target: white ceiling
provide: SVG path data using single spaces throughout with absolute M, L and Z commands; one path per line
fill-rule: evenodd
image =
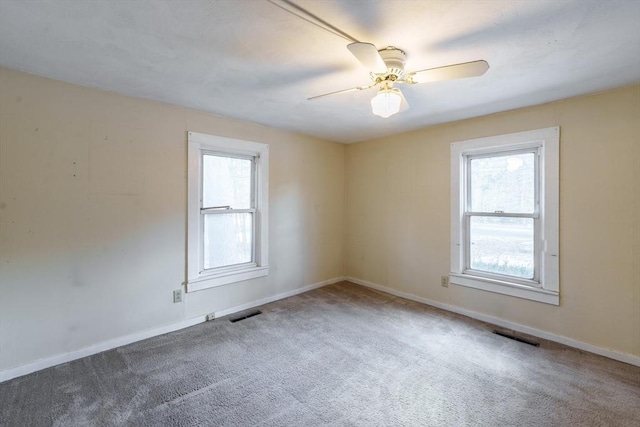
M 436 0 L 423 1 L 393 0 L 293 0 L 297 4 L 359 40 L 374 43 L 379 49 L 392 44 L 408 52 L 406 69 L 418 70 L 481 59 L 487 60 L 492 68 L 482 77 L 400 87 L 412 108 L 386 119 L 372 115 L 369 102 L 375 91 L 362 91 L 307 101 L 310 96 L 370 83 L 367 70 L 346 49 L 348 41 L 296 17 L 266 0 L 54 1 L 1 0 L 0 5 L 0 65 L 48 77 L 196 109 L 346 143 L 370 139 L 432 125 L 537 104 L 634 83 L 640 80 L 640 0 L 601 1 L 515 0 L 504 1 Z

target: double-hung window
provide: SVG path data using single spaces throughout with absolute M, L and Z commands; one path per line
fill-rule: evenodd
M 553 304 L 559 304 L 558 263 L 558 169 L 559 127 L 452 143 L 452 216 L 451 283 Z
M 268 207 L 268 145 L 258 143 L 189 132 L 188 169 L 188 268 L 187 291 L 193 291 L 268 275 L 267 233 Z

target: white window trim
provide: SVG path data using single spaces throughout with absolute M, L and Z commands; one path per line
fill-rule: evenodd
M 187 221 L 187 272 L 186 291 L 191 292 L 251 279 L 266 276 L 269 270 L 268 257 L 268 190 L 269 148 L 268 144 L 259 143 L 192 132 L 188 132 Z M 211 271 L 204 271 L 201 240 L 203 236 L 201 216 L 202 152 L 214 152 L 255 157 L 256 189 L 256 204 L 254 241 L 255 259 L 252 263 L 216 269 Z
M 560 127 L 549 128 L 456 142 L 451 145 L 451 251 L 450 282 L 454 284 L 541 302 L 559 306 L 559 139 Z M 540 283 L 535 286 L 530 286 L 521 281 L 499 278 L 481 277 L 465 272 L 464 219 L 465 193 L 462 185 L 465 181 L 465 162 L 466 156 L 516 149 L 526 149 L 540 147 L 540 217 L 541 223 L 539 239 L 536 243 L 540 245 Z

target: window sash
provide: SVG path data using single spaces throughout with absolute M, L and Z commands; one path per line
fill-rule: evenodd
M 243 269 L 249 267 L 253 267 L 257 266 L 256 257 L 256 209 L 248 209 L 232 210 L 223 209 L 225 210 L 220 210 L 205 212 L 201 212 L 201 218 L 200 229 L 203 231 L 200 234 L 200 252 L 201 256 L 200 263 L 200 273 L 221 272 L 232 271 L 236 269 Z M 205 257 L 204 242 L 205 238 L 204 229 L 205 215 L 228 214 L 234 214 L 251 213 L 251 262 L 224 265 L 212 268 L 205 268 Z
M 256 195 L 257 181 L 258 179 L 256 171 L 256 165 L 258 156 L 229 153 L 205 149 L 201 149 L 200 153 L 199 184 L 200 192 L 199 196 L 200 200 L 200 209 L 211 209 L 214 207 L 204 207 L 203 204 L 204 196 L 203 192 L 204 190 L 203 185 L 204 179 L 203 172 L 204 156 L 213 156 L 236 159 L 251 160 L 251 182 L 250 205 L 251 209 L 256 209 Z
M 471 162 L 477 159 L 512 156 L 520 154 L 534 154 L 534 210 L 532 214 L 539 215 L 540 209 L 540 153 L 540 146 L 526 148 L 518 148 L 503 150 L 489 150 L 479 154 L 463 154 L 464 160 L 464 175 L 465 175 L 463 192 L 464 196 L 464 214 L 470 213 L 485 214 L 498 214 L 502 215 L 511 214 L 530 214 L 527 212 L 508 212 L 503 211 L 485 212 L 473 212 L 471 208 L 472 207 Z
M 501 215 L 493 214 L 488 216 L 502 218 L 529 218 L 533 219 L 533 245 L 534 271 L 533 278 L 529 279 L 517 276 L 505 275 L 489 271 L 473 269 L 471 267 L 471 217 L 481 217 L 486 215 L 478 214 L 466 213 L 463 226 L 464 242 L 464 263 L 463 274 L 469 274 L 474 276 L 485 277 L 500 280 L 514 282 L 525 285 L 541 288 L 540 269 L 541 255 L 540 246 L 540 220 L 539 216 L 521 214 Z

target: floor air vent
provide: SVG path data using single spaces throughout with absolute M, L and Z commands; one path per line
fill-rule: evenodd
M 523 338 L 504 332 L 496 330 L 494 330 L 493 333 L 510 339 L 530 345 L 538 347 L 540 344 L 536 342 Z
M 263 313 L 259 310 L 255 310 L 241 315 L 237 317 L 231 318 L 230 317 L 230 322 L 234 323 L 242 320 L 258 315 Z

